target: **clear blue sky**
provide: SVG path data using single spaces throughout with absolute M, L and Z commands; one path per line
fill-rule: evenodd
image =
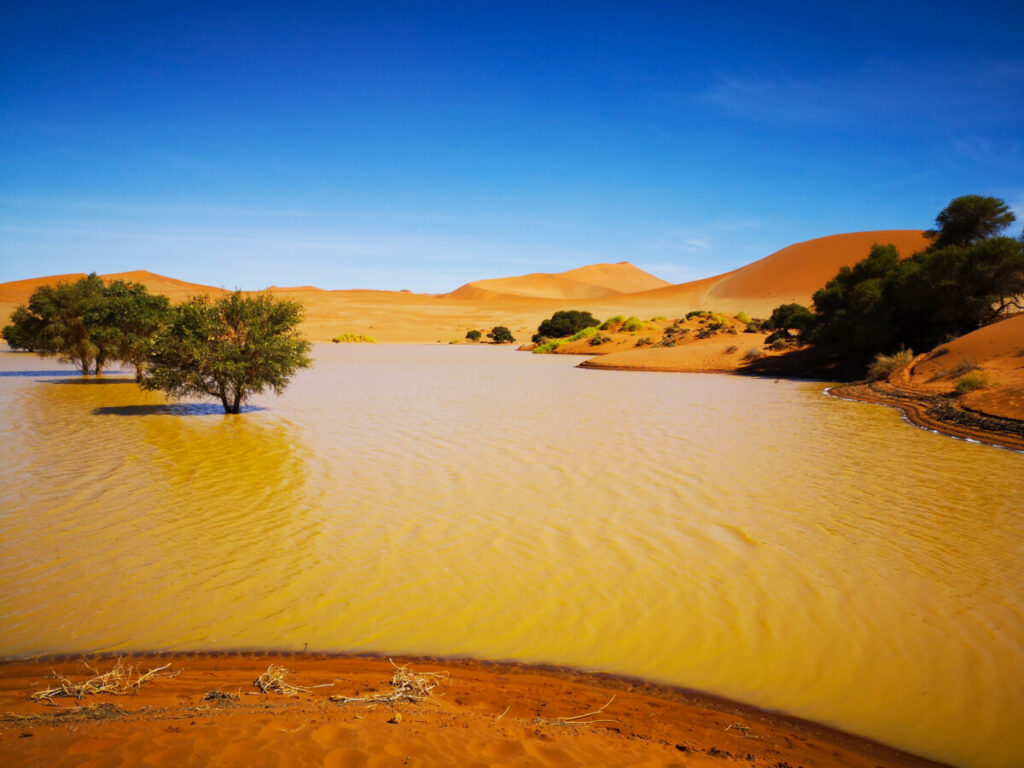
M 471 280 L 626 259 L 674 282 L 720 273 L 798 241 L 838 232 L 930 226 L 937 212 L 956 195 L 975 193 L 1002 197 L 1024 217 L 1024 3 L 786 3 L 338 2 L 312 3 L 0 2 L 0 281 L 66 272 L 146 269 L 205 284 L 257 289 L 273 284 L 445 291 Z

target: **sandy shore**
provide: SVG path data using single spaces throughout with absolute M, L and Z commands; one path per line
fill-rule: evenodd
M 666 766 L 739 765 L 787 768 L 822 766 L 936 766 L 933 762 L 815 724 L 691 692 L 627 679 L 552 668 L 460 660 L 395 659 L 415 672 L 443 675 L 429 700 L 419 703 L 340 702 L 336 699 L 391 693 L 392 662 L 377 657 L 253 654 L 178 654 L 133 656 L 126 661 L 142 671 L 170 664 L 165 676 L 146 683 L 133 696 L 93 695 L 81 699 L 55 698 L 50 706 L 30 700 L 30 694 L 54 683 L 53 669 L 78 682 L 94 676 L 81 660 L 37 660 L 0 663 L 0 761 L 7 765 L 44 766 L 184 765 L 467 766 Z M 253 681 L 273 663 L 290 669 L 289 682 L 310 689 L 293 696 L 258 692 Z M 91 662 L 100 673 L 114 666 L 111 658 Z

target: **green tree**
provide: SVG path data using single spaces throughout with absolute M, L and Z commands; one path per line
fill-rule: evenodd
M 568 310 L 555 312 L 552 317 L 542 321 L 533 339 L 535 343 L 542 338 L 562 338 L 574 335 L 585 328 L 600 325 L 600 321 L 596 319 L 588 311 Z
M 35 351 L 40 348 L 42 323 L 41 319 L 32 314 L 25 306 L 18 306 L 11 315 L 11 324 L 4 327 L 0 333 L 11 349 L 30 351 Z
M 142 381 L 142 373 L 156 336 L 161 327 L 168 321 L 170 308 L 167 296 L 149 294 L 145 286 L 141 283 L 116 280 L 105 287 L 102 301 L 95 306 L 90 316 L 95 330 L 93 335 L 102 340 L 103 345 L 115 359 L 131 365 L 135 368 L 137 380 Z
M 311 366 L 310 343 L 301 337 L 297 328 L 302 318 L 302 306 L 298 302 L 277 299 L 267 294 L 245 297 L 237 291 L 213 302 L 206 296 L 195 297 L 173 308 L 170 321 L 157 337 L 142 382 L 144 388 L 163 391 L 174 398 L 190 395 L 210 396 L 219 399 L 226 413 L 239 413 L 243 402 L 268 388 L 280 395 L 296 370 Z
M 936 249 L 952 245 L 959 246 L 966 246 L 994 236 L 1005 229 L 1017 219 L 1005 202 L 997 198 L 974 195 L 967 195 L 956 198 L 936 216 L 937 228 L 924 233 L 933 240 L 931 248 Z
M 480 340 L 482 336 L 481 331 L 473 329 L 467 332 L 465 339 L 476 342 Z
M 30 348 L 44 356 L 55 356 L 62 362 L 71 363 L 80 369 L 83 375 L 88 374 L 92 366 L 99 375 L 111 352 L 98 328 L 94 315 L 96 308 L 103 302 L 104 282 L 93 273 L 72 283 L 62 282 L 52 285 L 39 286 L 30 297 L 27 307 L 18 307 L 12 315 L 12 325 L 4 329 L 4 338 L 12 338 L 24 348 Z
M 504 326 L 496 326 L 486 335 L 495 343 L 501 344 L 504 343 L 514 343 L 515 339 L 509 329 Z

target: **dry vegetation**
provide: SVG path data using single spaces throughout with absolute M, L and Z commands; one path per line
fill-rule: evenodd
M 176 676 L 178 672 L 161 674 L 172 666 L 168 664 L 143 672 L 130 665 L 126 665 L 124 658 L 118 658 L 113 668 L 103 674 L 86 662 L 87 667 L 94 673 L 93 677 L 81 682 L 75 682 L 59 672 L 52 672 L 57 684 L 32 693 L 31 700 L 51 704 L 56 697 L 69 697 L 80 699 L 90 695 L 107 694 L 120 696 L 135 694 L 142 685 L 153 680 Z
M 430 699 L 435 688 L 444 683 L 448 678 L 447 673 L 415 673 L 406 665 L 397 665 L 391 660 L 394 671 L 390 683 L 392 689 L 390 692 L 361 697 L 331 696 L 329 700 L 340 703 L 352 703 L 356 702 L 371 703 L 396 703 L 402 701 L 421 703 Z

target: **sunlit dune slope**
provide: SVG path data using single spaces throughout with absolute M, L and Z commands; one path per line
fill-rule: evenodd
M 809 303 L 813 292 L 824 285 L 842 266 L 850 266 L 868 255 L 872 243 L 895 243 L 906 256 L 926 245 L 922 231 L 894 230 L 836 235 L 796 244 L 732 272 L 674 286 L 626 262 L 591 265 L 557 274 L 536 274 L 471 282 L 445 295 L 419 294 L 406 291 L 324 290 L 312 286 L 270 287 L 272 293 L 301 300 L 305 307 L 304 333 L 314 341 L 326 341 L 342 333 L 371 335 L 380 341 L 446 343 L 464 338 L 468 329 L 488 330 L 498 324 L 510 328 L 519 341 L 527 340 L 544 318 L 561 309 L 589 310 L 602 319 L 618 314 L 638 316 L 645 320 L 658 315 L 674 318 L 696 308 L 765 317 L 781 302 Z M 223 289 L 189 283 L 143 271 L 103 276 L 137 281 L 177 302 L 198 293 L 219 294 Z M 0 284 L 0 316 L 4 322 L 16 305 L 26 302 L 36 286 L 81 277 L 78 273 Z
M 1000 417 L 1024 420 L 1024 313 L 984 327 L 940 346 L 891 378 L 894 385 L 905 385 L 935 393 L 953 393 L 959 378 L 975 369 L 988 379 L 988 386 L 963 395 L 959 401 L 967 408 Z
M 669 283 L 646 272 L 627 262 L 613 264 L 594 264 L 561 273 L 536 273 L 515 277 L 481 280 L 468 283 L 447 295 L 448 298 L 494 300 L 504 296 L 552 299 L 591 299 L 650 290 L 670 285 Z
M 904 259 L 924 249 L 929 243 L 921 230 L 889 230 L 851 233 L 828 236 L 794 244 L 720 278 L 708 292 L 708 301 L 719 297 L 732 300 L 768 300 L 776 304 L 793 302 L 808 304 L 814 292 L 825 285 L 844 266 L 851 266 L 867 256 L 873 244 L 894 244 Z

